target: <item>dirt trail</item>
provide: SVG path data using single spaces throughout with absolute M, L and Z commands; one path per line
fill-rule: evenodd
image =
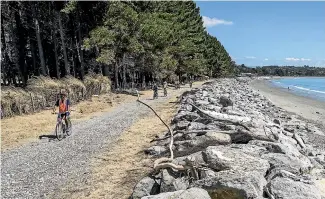
M 149 170 L 152 165 L 150 160 L 143 155 L 142 150 L 149 145 L 149 142 L 153 136 L 165 130 L 158 119 L 153 115 L 149 109 L 133 101 L 129 103 L 123 103 L 115 108 L 111 111 L 74 125 L 74 134 L 60 142 L 51 142 L 43 141 L 26 144 L 4 152 L 1 157 L 2 163 L 1 177 L 2 181 L 2 198 L 127 198 L 131 192 L 134 184 L 145 173 Z M 156 100 L 150 100 L 145 95 L 143 100 L 153 106 L 166 121 L 171 118 L 176 109 L 175 104 L 168 102 L 176 100 L 176 96 L 189 89 L 188 87 L 177 90 L 169 90 L 169 97 Z M 193 86 L 198 86 L 201 84 L 197 84 Z

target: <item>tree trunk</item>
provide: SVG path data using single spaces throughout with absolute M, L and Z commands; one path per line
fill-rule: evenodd
M 17 2 L 13 5 L 15 5 L 15 15 L 16 29 L 18 36 L 18 42 L 16 43 L 18 50 L 19 54 L 18 55 L 18 60 L 19 66 L 20 76 L 22 79 L 24 85 L 28 84 L 27 83 L 28 75 L 26 68 L 25 59 L 26 56 L 25 53 L 26 39 L 24 38 L 24 34 L 25 30 L 23 28 L 21 21 L 21 12 L 19 6 L 20 2 Z M 18 80 L 18 84 L 20 83 Z
M 118 68 L 119 70 L 118 62 L 118 58 L 115 63 L 115 89 L 118 89 L 119 84 L 118 86 L 119 83 L 118 78 Z
M 64 76 L 70 75 L 70 69 L 69 65 L 68 60 L 66 49 L 66 45 L 64 40 L 65 36 L 64 33 L 61 19 L 61 15 L 59 11 L 56 11 L 57 13 L 59 25 L 60 34 L 62 45 L 64 60 L 65 71 L 64 72 Z
M 52 33 L 52 37 L 54 45 L 55 66 L 56 66 L 55 70 L 56 78 L 58 78 L 59 80 L 60 76 L 59 65 L 58 56 L 57 49 L 58 45 L 57 40 L 55 29 L 55 27 Z
M 32 57 L 32 70 L 34 75 L 39 76 L 39 74 L 40 76 L 39 71 L 37 67 L 36 54 L 36 49 L 35 45 L 36 46 L 34 41 L 31 38 L 30 40 L 31 53 Z
M 41 73 L 43 76 L 47 76 L 48 74 L 48 69 L 45 64 L 44 54 L 41 40 L 39 24 L 37 17 L 36 11 L 35 10 L 35 6 L 32 6 L 32 10 L 34 19 L 34 23 L 36 32 L 37 46 L 38 44 L 39 55 L 41 66 Z
M 122 75 L 122 88 L 125 89 L 126 89 L 126 71 L 125 56 L 126 58 L 125 52 L 123 55 L 122 68 L 123 66 L 122 70 L 123 68 Z
M 84 70 L 84 63 L 83 52 L 82 48 L 83 42 L 81 29 L 80 16 L 79 8 L 78 7 L 77 14 L 76 13 L 77 17 L 78 29 L 77 35 L 78 33 L 78 38 L 79 42 L 78 40 L 77 45 L 78 56 L 80 64 L 80 77 L 82 81 L 84 78 L 85 73 Z M 76 40 L 77 42 L 77 39 Z

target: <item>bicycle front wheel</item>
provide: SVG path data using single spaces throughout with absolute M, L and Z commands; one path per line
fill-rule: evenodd
M 64 137 L 64 132 L 63 128 L 62 123 L 58 123 L 56 126 L 56 136 L 59 141 L 61 141 Z

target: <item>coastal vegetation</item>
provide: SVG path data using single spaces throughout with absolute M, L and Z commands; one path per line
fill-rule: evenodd
M 114 88 L 126 88 L 135 83 L 141 85 L 150 81 L 160 81 L 164 79 L 172 81 L 179 78 L 187 79 L 196 76 L 205 76 L 220 77 L 233 74 L 235 65 L 225 48 L 214 36 L 209 35 L 205 29 L 199 9 L 193 1 L 181 2 L 110 2 L 96 1 L 92 2 L 76 1 L 55 1 L 33 2 L 1 2 L 1 81 L 2 85 L 11 85 L 25 87 L 29 84 L 30 80 L 40 76 L 59 79 L 69 77 L 73 77 L 83 81 L 88 74 L 100 74 L 114 80 Z
M 266 66 L 251 68 L 253 67 L 248 67 L 243 64 L 242 65 L 238 65 L 236 68 L 236 72 L 237 74 L 242 73 L 252 73 L 261 76 L 325 76 L 325 68 L 319 67 L 314 67 L 306 66 L 308 65 L 298 67 L 296 66 Z

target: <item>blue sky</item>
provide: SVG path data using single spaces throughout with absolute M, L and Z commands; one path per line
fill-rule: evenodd
M 325 67 L 325 2 L 227 2 L 195 1 L 198 5 L 206 27 L 209 33 L 214 36 L 224 45 L 226 49 L 237 64 L 244 64 L 249 66 L 272 65 L 299 65 L 320 66 Z

